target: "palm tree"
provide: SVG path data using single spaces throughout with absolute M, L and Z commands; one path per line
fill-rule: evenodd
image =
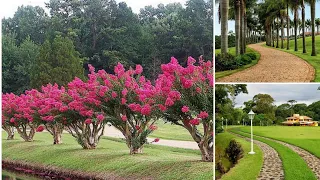
M 234 6 L 235 22 L 235 41 L 236 51 L 236 55 L 239 55 L 240 53 L 240 32 L 241 34 L 240 27 L 241 20 L 240 3 L 241 3 L 240 0 L 234 0 Z
M 289 8 L 289 0 L 284 0 L 284 2 L 286 5 L 286 11 L 287 15 L 286 13 L 287 19 L 286 18 L 287 26 L 287 50 L 291 49 L 290 48 L 290 42 L 289 44 L 290 40 L 289 38 L 290 36 L 290 31 L 289 33 L 290 29 L 290 23 Z
M 315 19 L 315 24 L 317 28 L 317 34 L 319 34 L 320 18 L 316 18 L 318 19 Z
M 222 57 L 225 57 L 228 52 L 228 22 L 229 0 L 220 0 L 220 7 L 221 31 L 221 53 Z
M 299 0 L 290 0 L 291 7 L 294 14 L 294 33 L 295 45 L 295 49 L 293 50 L 298 51 L 297 37 L 298 31 L 297 33 L 298 29 L 298 13 L 299 7 L 300 5 Z
M 312 42 L 312 49 L 311 56 L 316 56 L 315 40 L 315 12 L 316 0 L 308 0 L 306 1 L 310 4 L 311 12 L 311 26 Z
M 307 19 L 305 23 L 307 33 L 308 32 L 309 32 L 311 25 L 311 20 L 309 19 Z
M 305 9 L 304 0 L 301 0 L 301 7 L 302 11 L 301 9 L 302 17 L 302 30 L 303 46 L 303 53 L 306 53 L 306 49 L 305 34 Z

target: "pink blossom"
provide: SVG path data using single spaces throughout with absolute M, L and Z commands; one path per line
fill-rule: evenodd
M 100 114 L 96 116 L 98 117 L 96 118 L 100 121 L 103 121 L 105 117 L 101 114 Z
M 111 95 L 113 97 L 111 98 L 116 98 L 117 96 L 117 94 L 114 90 Z
M 150 124 L 149 129 L 153 131 L 157 129 L 157 126 L 153 125 L 151 125 Z
M 198 119 L 193 119 L 188 122 L 192 125 L 199 125 L 200 124 L 200 120 Z
M 200 87 L 197 87 L 196 90 L 197 93 L 201 93 L 201 91 L 202 91 Z
M 41 132 L 45 129 L 44 126 L 40 125 L 42 126 L 38 126 L 36 130 L 36 132 Z
M 187 106 L 183 106 L 181 109 L 182 112 L 185 113 L 189 112 L 189 107 Z
M 127 116 L 126 115 L 122 115 L 121 117 L 122 121 L 127 121 Z
M 121 91 L 123 92 L 121 92 L 123 97 L 126 97 L 128 92 L 128 90 L 126 88 Z
M 84 123 L 87 124 L 91 124 L 92 123 L 92 119 L 89 119 L 89 118 L 85 120 Z
M 207 118 L 209 116 L 207 112 L 205 111 L 201 111 L 198 115 L 197 117 L 203 119 Z
M 10 123 L 14 123 L 15 121 L 14 117 L 13 119 L 12 117 L 10 120 Z
M 122 105 L 126 104 L 127 100 L 125 98 L 121 98 L 121 103 Z
M 144 105 L 141 109 L 141 113 L 142 115 L 146 115 L 147 116 L 151 114 L 151 106 L 148 104 Z
M 155 142 L 159 142 L 160 139 L 159 138 L 155 138 L 154 141 Z
M 170 98 L 168 97 L 165 102 L 165 106 L 171 107 L 170 106 L 174 105 L 174 101 Z
M 143 71 L 143 69 L 141 65 L 136 65 L 136 68 L 135 73 L 137 74 L 141 74 Z
M 166 111 L 167 110 L 166 106 L 165 106 L 161 104 L 158 105 L 158 106 L 161 111 Z

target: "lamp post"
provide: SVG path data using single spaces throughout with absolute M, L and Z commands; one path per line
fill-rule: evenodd
M 226 130 L 228 125 L 228 120 L 226 118 Z
M 247 154 L 255 154 L 255 152 L 253 150 L 253 134 L 252 121 L 254 117 L 255 113 L 251 110 L 248 114 L 249 118 L 251 121 L 251 151 Z
M 223 126 L 224 118 L 222 116 L 222 129 L 224 129 Z

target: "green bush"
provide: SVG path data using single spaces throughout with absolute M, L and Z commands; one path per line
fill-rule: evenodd
M 215 58 L 215 68 L 217 72 L 220 71 L 230 70 L 238 68 L 240 66 L 233 55 L 229 54 L 228 54 L 224 57 L 221 56 L 221 54 L 217 54 Z
M 229 144 L 225 151 L 226 151 L 226 154 L 229 160 L 234 164 L 235 164 L 239 161 L 238 160 L 242 158 L 244 153 L 243 149 L 240 143 L 239 144 L 236 140 L 232 139 Z
M 257 55 L 254 53 L 246 53 L 245 55 L 249 56 L 251 59 L 252 60 L 256 60 L 257 59 Z

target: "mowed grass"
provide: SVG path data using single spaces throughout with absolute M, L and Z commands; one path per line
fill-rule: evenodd
M 316 36 L 316 43 L 315 47 L 316 47 L 317 56 L 311 56 L 312 44 L 311 40 L 312 41 L 311 37 L 306 37 L 306 47 L 307 53 L 302 53 L 303 50 L 302 45 L 302 38 L 299 38 L 298 41 L 298 51 L 294 51 L 294 40 L 290 40 L 289 45 L 290 43 L 290 50 L 286 50 L 287 43 L 288 42 L 284 41 L 284 45 L 285 49 L 278 48 L 276 49 L 281 50 L 295 55 L 305 60 L 314 67 L 316 72 L 314 81 L 316 82 L 320 82 L 320 36 Z M 278 43 L 280 44 L 279 46 L 281 47 L 281 41 Z M 270 47 L 268 46 L 267 46 L 265 47 Z
M 159 128 L 151 134 L 150 135 L 149 137 L 156 138 L 171 140 L 190 141 L 194 141 L 189 132 L 184 128 L 180 126 L 171 124 L 172 123 L 166 123 L 163 121 L 158 121 L 157 123 L 156 121 L 156 126 Z M 203 127 L 201 126 L 196 127 L 198 128 L 200 132 L 203 132 Z
M 244 157 L 241 159 L 239 161 L 234 167 L 230 169 L 230 171 L 223 175 L 222 174 L 221 180 L 232 180 L 236 179 L 247 180 L 257 179 L 258 176 L 263 163 L 263 156 L 262 152 L 258 146 L 254 145 L 255 150 L 256 148 L 256 153 L 253 157 L 247 153 L 250 151 L 250 142 L 226 132 L 222 133 L 221 133 L 216 136 L 216 147 L 215 145 L 216 153 L 216 163 L 218 159 L 217 157 L 218 153 L 224 155 L 224 151 L 225 149 L 228 145 L 231 139 L 234 139 L 241 144 L 241 145 L 244 150 Z M 229 168 L 230 168 L 231 164 L 224 156 L 223 158 L 223 164 Z M 220 172 L 216 170 L 216 177 L 220 176 Z
M 287 147 L 280 144 L 267 139 L 261 138 L 255 136 L 254 139 L 263 142 L 267 144 L 273 148 L 278 152 L 280 158 L 281 158 L 283 166 L 285 178 L 285 180 L 295 180 L 299 179 L 308 180 L 315 180 L 317 179 L 310 168 L 309 168 L 304 160 L 296 153 Z M 250 137 L 250 134 L 244 133 L 240 131 L 237 130 L 237 128 L 230 129 L 231 132 L 237 133 L 243 136 Z
M 316 156 L 320 158 L 320 127 L 311 127 L 289 126 L 254 126 L 253 130 L 254 134 L 261 136 L 267 137 L 278 140 L 286 142 L 300 147 L 308 151 Z M 240 130 L 244 132 L 250 133 L 250 127 L 241 127 Z
M 248 64 L 237 69 L 224 71 L 218 72 L 215 73 L 215 77 L 216 79 L 224 77 L 232 74 L 243 70 L 248 68 L 258 63 L 259 60 L 261 55 L 256 51 L 250 48 L 247 48 L 247 53 L 251 53 L 252 52 L 256 54 L 257 55 L 257 59 L 252 61 L 252 63 Z M 236 47 L 231 47 L 233 48 L 229 48 L 229 53 L 235 56 L 236 55 L 235 48 Z M 221 49 L 216 49 L 215 52 L 215 54 L 219 54 L 221 53 Z
M 111 138 L 105 138 L 101 139 L 97 148 L 93 150 L 83 150 L 82 148 L 70 134 L 63 134 L 62 138 L 63 144 L 57 145 L 53 145 L 52 136 L 48 133 L 37 133 L 34 138 L 35 142 L 24 142 L 19 138 L 11 141 L 5 140 L 6 134 L 4 131 L 2 134 L 2 158 L 5 160 L 16 160 L 25 161 L 37 164 L 45 165 L 49 165 L 65 169 L 76 170 L 84 172 L 102 172 L 106 174 L 110 173 L 124 178 L 129 177 L 139 179 L 145 178 L 164 179 L 212 179 L 213 175 L 212 168 L 212 163 L 205 162 L 201 162 L 201 156 L 199 150 L 192 150 L 153 145 L 145 145 L 143 154 L 129 155 L 129 151 L 125 143 L 120 140 L 115 141 Z

